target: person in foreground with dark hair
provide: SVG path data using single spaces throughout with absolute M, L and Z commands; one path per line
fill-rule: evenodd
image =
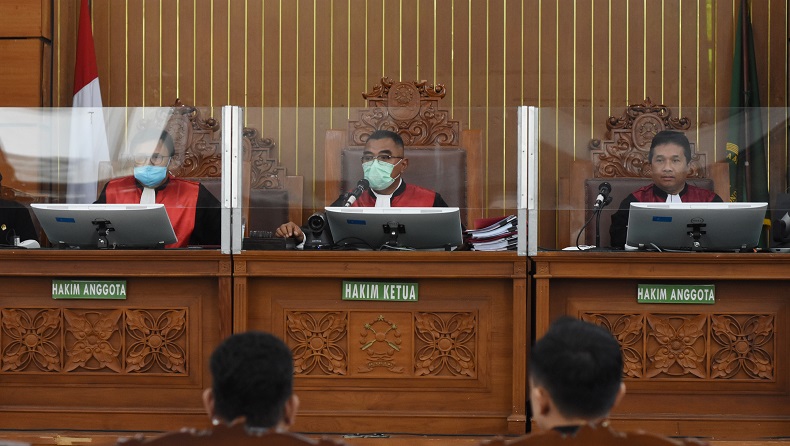
M 638 440 L 652 439 L 651 444 L 677 445 L 682 444 L 705 444 L 691 440 L 687 442 L 666 439 L 656 435 L 641 433 L 624 433 L 611 430 L 606 420 L 610 412 L 624 396 L 626 391 L 622 378 L 623 362 L 619 343 L 607 330 L 594 324 L 568 317 L 562 317 L 552 323 L 545 335 L 535 343 L 530 353 L 528 368 L 529 374 L 529 396 L 533 419 L 542 431 L 506 443 L 521 446 L 536 444 L 563 444 L 564 440 L 573 438 L 580 441 L 574 444 L 642 444 Z
M 294 369 L 291 351 L 282 340 L 269 333 L 251 331 L 230 336 L 217 347 L 210 357 L 210 369 L 212 377 L 212 387 L 204 391 L 203 397 L 204 405 L 214 425 L 224 424 L 229 425 L 244 419 L 248 427 L 272 429 L 285 432 L 294 422 L 299 405 L 299 399 L 293 392 L 293 379 Z
M 685 134 L 677 131 L 664 130 L 657 133 L 652 140 L 648 156 L 648 160 L 651 164 L 653 184 L 642 187 L 627 196 L 621 203 L 617 212 L 613 214 L 610 228 L 611 246 L 619 248 L 624 247 L 626 241 L 628 220 L 631 202 L 665 202 L 669 203 L 686 202 L 723 202 L 722 198 L 712 191 L 687 184 L 686 180 L 689 173 L 689 164 L 691 160 L 691 149 L 689 141 Z
M 365 190 L 351 206 L 356 207 L 447 207 L 447 203 L 437 192 L 415 185 L 405 183 L 402 179 L 402 175 L 409 165 L 409 159 L 405 158 L 404 145 L 402 138 L 397 133 L 386 130 L 377 130 L 368 137 L 361 160 L 364 179 L 368 181 L 370 187 Z M 276 237 L 293 237 L 303 243 L 305 238 L 303 230 L 293 221 L 280 225 L 275 232 Z M 330 206 L 343 206 L 346 197 L 342 196 Z
M 266 445 L 345 446 L 343 442 L 326 438 L 315 439 L 288 432 L 295 420 L 299 405 L 299 399 L 293 392 L 294 365 L 291 351 L 283 341 L 271 334 L 259 331 L 249 331 L 228 336 L 214 351 L 208 361 L 213 383 L 203 394 L 203 402 L 213 426 L 210 430 L 183 429 L 146 439 L 143 435 L 118 440 L 117 445 L 130 446 L 171 446 L 175 445 L 198 446 L 231 445 L 238 446 Z
M 175 154 L 175 146 L 172 138 L 168 132 L 153 129 L 142 131 L 134 136 L 130 144 L 131 158 L 134 162 L 134 175 L 113 179 L 106 184 L 96 203 L 132 203 L 149 204 L 160 203 L 164 204 L 178 241 L 165 247 L 185 247 L 189 245 L 219 245 L 221 240 L 221 223 L 220 204 L 213 194 L 200 183 L 177 178 L 167 172 Z
M 542 430 L 556 429 L 564 433 L 573 433 L 583 424 L 599 422 L 607 417 L 610 411 L 625 394 L 625 385 L 622 381 L 622 357 L 619 344 L 609 332 L 602 328 L 580 320 L 564 317 L 554 322 L 544 336 L 536 342 L 530 353 L 529 366 L 530 401 L 534 419 Z

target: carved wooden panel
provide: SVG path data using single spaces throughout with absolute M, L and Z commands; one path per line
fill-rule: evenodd
M 286 311 L 286 341 L 294 354 L 295 374 L 306 376 L 344 376 L 349 375 L 371 377 L 446 377 L 477 378 L 478 364 L 478 316 L 476 312 L 425 312 L 305 311 Z
M 690 120 L 684 117 L 673 117 L 671 111 L 667 106 L 653 104 L 649 97 L 643 103 L 629 106 L 620 117 L 611 116 L 607 121 L 607 133 L 603 140 L 595 139 L 591 141 L 589 146 L 594 167 L 594 176 L 602 178 L 631 177 L 651 177 L 651 165 L 648 161 L 649 150 L 652 139 L 659 131 L 666 130 L 684 131 L 690 129 Z M 705 178 L 705 153 L 695 153 L 695 148 L 692 142 L 692 159 L 689 165 L 689 178 Z
M 0 311 L 0 358 L 2 372 L 27 373 L 62 373 L 167 374 L 186 375 L 189 352 L 186 327 L 188 311 L 184 308 L 162 309 L 149 309 L 127 308 L 123 309 L 47 308 L 5 308 Z
M 388 130 L 398 133 L 403 139 L 405 146 L 458 146 L 460 142 L 460 121 L 450 119 L 450 111 L 439 108 L 438 101 L 445 96 L 445 87 L 441 83 L 435 86 L 424 81 L 416 82 L 397 82 L 385 77 L 368 93 L 362 95 L 368 102 L 369 108 L 358 111 L 358 121 L 349 121 L 348 140 L 350 146 L 364 145 L 369 135 L 378 129 Z
M 475 378 L 477 371 L 476 365 L 477 319 L 475 314 L 464 312 L 465 313 L 419 313 L 415 315 L 417 343 L 417 350 L 415 360 L 415 376 L 459 376 Z
M 771 381 L 775 380 L 776 349 L 775 344 L 775 314 L 622 314 L 586 312 L 580 315 L 582 319 L 604 327 L 612 333 L 622 346 L 624 377 L 636 379 L 679 378 L 685 379 Z
M 295 367 L 295 375 L 346 375 L 348 368 L 348 312 L 287 312 L 286 317 L 287 342 L 293 352 Z
M 250 187 L 253 189 L 281 189 L 285 188 L 283 180 L 286 176 L 286 168 L 278 163 L 277 159 L 273 155 L 276 145 L 272 138 L 262 138 L 257 129 L 245 127 L 243 131 L 244 156 L 249 157 L 250 167 Z

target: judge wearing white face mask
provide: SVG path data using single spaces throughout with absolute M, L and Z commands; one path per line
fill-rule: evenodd
M 164 204 L 178 241 L 165 247 L 185 247 L 189 245 L 220 245 L 221 227 L 220 202 L 201 184 L 196 182 L 176 178 L 168 173 L 175 151 L 174 141 L 167 131 L 146 130 L 135 135 L 130 144 L 131 158 L 134 163 L 134 175 L 115 179 L 107 183 L 96 203 L 133 203 L 148 204 L 159 203 Z
M 405 183 L 402 178 L 402 173 L 408 169 L 409 161 L 404 155 L 404 147 L 403 140 L 397 133 L 385 130 L 377 130 L 368 137 L 361 160 L 364 178 L 369 182 L 370 188 L 364 191 L 351 206 L 358 207 L 447 207 L 446 203 L 440 195 L 434 191 L 418 186 Z M 303 243 L 304 234 L 301 228 L 292 221 L 281 225 L 274 234 L 279 237 L 294 237 Z

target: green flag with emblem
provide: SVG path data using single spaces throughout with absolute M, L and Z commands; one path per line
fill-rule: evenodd
M 730 201 L 751 202 L 769 202 L 768 174 L 765 138 L 766 132 L 762 124 L 759 93 L 757 82 L 757 72 L 754 54 L 754 47 L 749 9 L 747 0 L 741 0 L 735 34 L 730 102 L 730 107 L 727 124 L 727 160 L 729 164 L 730 188 Z M 767 230 L 770 226 L 770 213 L 767 211 L 764 229 L 760 243 L 763 248 L 767 247 Z

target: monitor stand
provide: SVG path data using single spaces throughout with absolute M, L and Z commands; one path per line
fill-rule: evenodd
M 398 240 L 398 235 L 406 232 L 405 226 L 401 224 L 396 221 L 391 221 L 384 225 L 383 224 L 383 229 L 384 233 L 389 234 L 389 240 L 385 244 L 385 246 L 392 247 L 400 247 Z
M 96 228 L 98 235 L 97 248 L 101 249 L 105 249 L 109 248 L 109 245 L 107 237 L 108 233 L 116 230 L 113 228 L 110 221 L 103 219 L 97 219 L 92 221 L 92 223 Z
M 707 226 L 705 223 L 690 223 L 686 226 L 691 229 L 686 233 L 693 238 L 692 247 L 692 251 L 705 251 L 701 244 L 700 239 L 703 234 L 707 233 L 701 229 Z

